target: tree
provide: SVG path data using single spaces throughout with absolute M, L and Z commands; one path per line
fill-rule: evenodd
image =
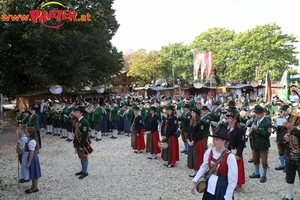
M 228 30 L 224 28 L 211 28 L 197 36 L 194 40 L 190 45 L 190 47 L 194 53 L 211 51 L 214 52 L 214 67 L 215 75 L 220 77 L 222 79 L 226 79 L 225 72 L 230 62 L 232 61 L 233 49 L 232 50 L 235 34 L 235 32 L 231 30 Z
M 130 64 L 130 70 L 127 75 L 133 77 L 136 81 L 137 84 L 142 86 L 146 84 L 148 84 L 152 82 L 155 83 L 155 81 L 162 77 L 161 74 L 163 66 L 162 60 L 159 51 L 150 51 L 148 54 L 145 49 L 139 49 L 139 50 L 133 53 L 129 62 Z
M 234 51 L 233 60 L 227 68 L 225 76 L 229 78 L 237 78 L 248 81 L 253 80 L 264 80 L 267 70 L 271 70 L 271 74 L 272 80 L 280 80 L 284 70 L 288 68 L 287 65 L 298 65 L 299 60 L 295 57 L 298 52 L 295 51 L 296 47 L 294 45 L 297 41 L 294 35 L 283 34 L 280 27 L 275 24 L 265 24 L 267 25 L 257 26 L 243 33 L 236 34 L 233 47 Z M 256 75 L 256 70 L 257 72 L 257 78 Z
M 190 50 L 190 48 L 182 43 L 173 43 L 175 44 L 170 44 L 167 46 L 162 46 L 161 50 L 161 54 L 163 61 L 164 64 L 163 71 L 164 76 L 167 77 L 172 80 L 172 82 L 176 83 L 177 79 L 181 79 L 182 82 L 188 82 L 192 80 L 193 78 L 193 54 Z
M 110 41 L 118 29 L 119 26 L 115 18 L 115 12 L 112 8 L 113 1 L 99 0 L 86 1 L 74 0 L 60 0 L 65 7 L 57 5 L 49 5 L 42 8 L 48 11 L 52 9 L 75 10 L 78 17 L 89 12 L 91 16 L 91 21 L 87 22 L 80 21 L 66 21 L 64 25 L 57 29 L 47 28 L 40 23 L 24 22 L 1 22 L 0 27 L 0 66 L 0 86 L 1 92 L 7 95 L 13 95 L 34 90 L 43 90 L 53 84 L 58 84 L 63 86 L 65 90 L 78 90 L 91 83 L 97 85 L 105 82 L 120 71 L 123 66 L 122 52 L 113 47 Z M 37 9 L 42 9 L 41 6 L 47 1 L 37 0 L 33 1 L 29 0 L 17 1 L 19 0 L 11 0 L 4 4 L 4 14 L 27 14 L 30 10 Z M 52 18 L 48 23 L 53 24 L 58 23 Z

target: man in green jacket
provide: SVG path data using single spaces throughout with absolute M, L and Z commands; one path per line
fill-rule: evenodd
M 207 145 L 208 136 L 210 135 L 210 127 L 212 119 L 209 114 L 210 114 L 210 109 L 206 106 L 202 106 L 201 111 L 202 111 L 201 122 L 202 120 L 204 125 L 203 132 L 203 141 L 202 139 L 204 146 L 205 151 L 208 147 L 208 143 Z
M 89 138 L 89 124 L 88 120 L 82 115 L 86 112 L 84 107 L 80 106 L 79 107 L 75 109 L 75 111 L 74 115 L 77 117 L 78 121 L 75 125 L 75 136 L 73 141 L 74 147 L 80 160 L 81 160 L 81 164 L 82 168 L 81 171 L 76 173 L 75 175 L 80 175 L 78 179 L 82 179 L 88 176 L 88 155 L 91 151 L 90 150 L 91 148 Z
M 102 108 L 100 106 L 100 102 L 96 101 L 98 102 L 95 102 L 95 108 L 92 114 L 92 121 L 94 129 L 91 130 L 92 134 L 93 133 L 97 132 L 96 141 L 100 141 L 101 139 L 102 134 L 101 131 L 101 122 L 103 117 L 102 116 Z
M 112 128 L 112 136 L 109 138 L 113 139 L 116 139 L 117 137 L 117 125 L 118 111 L 118 107 L 114 99 L 113 101 L 112 99 L 110 113 L 110 117 Z
M 256 118 L 254 121 L 252 126 L 253 134 L 252 144 L 253 148 L 253 160 L 255 168 L 255 172 L 251 175 L 250 174 L 249 178 L 260 178 L 260 182 L 262 183 L 266 182 L 267 178 L 266 177 L 268 166 L 268 151 L 270 146 L 270 142 L 269 138 L 271 134 L 271 122 L 265 117 L 264 116 L 265 110 L 264 108 L 260 106 L 256 106 L 255 108 L 255 112 Z M 262 177 L 260 175 L 259 168 L 260 160 L 261 160 L 263 168 L 263 172 Z
M 184 111 L 177 120 L 181 121 L 180 127 L 181 131 L 181 138 L 183 142 L 184 146 L 184 150 L 181 151 L 181 153 L 189 154 L 188 153 L 188 144 L 187 140 L 188 136 L 188 132 L 190 128 L 190 124 L 191 114 L 190 106 L 189 104 L 185 104 L 183 107 Z

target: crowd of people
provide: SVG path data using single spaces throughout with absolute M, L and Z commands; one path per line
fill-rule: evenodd
M 47 128 L 46 134 L 52 134 L 73 143 L 82 164 L 82 170 L 76 174 L 81 179 L 88 175 L 87 168 L 88 163 L 87 159 L 92 138 L 98 142 L 111 133 L 111 139 L 117 139 L 119 134 L 131 137 L 131 146 L 134 153 L 140 154 L 145 152 L 149 153 L 149 159 L 158 159 L 159 153 L 167 168 L 175 167 L 180 158 L 180 153 L 187 156 L 187 168 L 191 170 L 189 176 L 193 178 L 190 192 L 195 193 L 198 180 L 206 174 L 207 169 L 212 169 L 215 163 L 219 162 L 217 167 L 206 179 L 208 186 L 204 192 L 203 199 L 233 199 L 233 194 L 236 188 L 241 188 L 245 181 L 244 159 L 243 152 L 247 141 L 250 145 L 253 157 L 247 162 L 254 164 L 254 173 L 249 176 L 250 179 L 259 179 L 261 183 L 267 182 L 268 156 L 268 151 L 270 147 L 270 135 L 276 131 L 276 136 L 280 165 L 274 169 L 286 171 L 287 192 L 285 200 L 292 199 L 292 193 L 296 170 L 300 174 L 300 129 L 297 120 L 292 121 L 293 116 L 294 104 L 285 104 L 276 94 L 272 101 L 266 103 L 261 100 L 256 101 L 255 104 L 251 104 L 247 95 L 243 95 L 239 98 L 232 97 L 226 98 L 218 96 L 212 97 L 205 95 L 198 95 L 190 98 L 163 96 L 153 96 L 149 101 L 131 97 L 120 99 L 107 99 L 101 102 L 97 98 L 87 102 L 83 99 L 72 101 L 43 100 L 40 105 L 34 105 L 29 110 L 18 112 L 17 119 L 21 126 L 33 127 L 37 135 L 37 145 L 41 148 L 40 127 Z M 209 136 L 213 137 L 213 147 L 208 147 L 208 140 Z M 168 143 L 168 148 L 160 148 L 159 142 Z M 179 135 L 185 149 L 179 150 Z M 30 192 L 38 190 L 34 185 Z M 261 162 L 263 169 L 261 173 L 259 166 Z M 24 180 L 29 180 L 25 176 Z

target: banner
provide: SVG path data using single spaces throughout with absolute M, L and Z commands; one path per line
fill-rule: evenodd
M 201 73 L 200 77 L 201 79 L 201 84 L 203 82 L 204 74 L 206 67 L 206 63 L 205 54 L 207 53 L 203 52 L 205 53 L 201 53 L 201 65 L 200 63 Z
M 212 52 L 207 52 L 205 53 L 206 67 L 206 76 L 207 78 L 211 78 L 213 70 L 214 64 L 214 53 Z
M 196 53 L 194 56 L 194 68 L 193 73 L 194 81 L 198 79 L 199 70 L 201 62 L 201 53 Z
M 283 100 L 289 100 L 290 92 L 290 82 L 291 82 L 290 78 L 290 74 L 288 70 L 285 70 L 282 77 L 281 82 L 282 85 L 283 83 Z
M 272 96 L 271 83 L 271 79 L 269 71 L 267 71 L 265 82 L 265 89 L 264 102 L 267 103 L 272 101 Z

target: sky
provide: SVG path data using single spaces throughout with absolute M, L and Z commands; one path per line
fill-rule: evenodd
M 299 0 L 231 0 L 136 0 L 114 0 L 113 9 L 116 9 L 116 18 L 120 26 L 112 41 L 113 45 L 125 54 L 142 48 L 148 51 L 153 50 L 160 50 L 162 46 L 166 46 L 173 43 L 182 42 L 187 45 L 191 44 L 195 37 L 208 30 L 209 28 L 220 27 L 235 31 L 236 33 L 246 31 L 258 25 L 263 25 L 269 23 L 275 23 L 282 28 L 283 33 L 296 35 L 299 40 L 300 32 L 300 23 Z M 300 43 L 298 42 L 296 46 L 298 51 L 300 51 Z

